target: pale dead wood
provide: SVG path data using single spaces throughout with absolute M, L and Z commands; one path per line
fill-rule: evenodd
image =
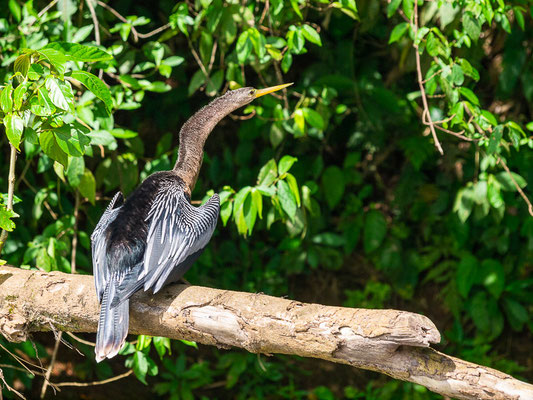
M 533 386 L 498 371 L 451 357 L 431 349 L 428 345 L 440 342 L 440 335 L 434 324 L 424 316 L 403 311 L 354 309 L 310 304 L 258 294 L 228 291 L 195 286 L 171 285 L 156 295 L 141 293 L 134 295 L 131 302 L 130 333 L 191 340 L 221 348 L 239 347 L 254 353 L 275 354 L 289 354 L 317 358 L 380 372 L 395 378 L 420 384 L 435 392 L 458 399 L 533 399 Z M 55 272 L 51 273 L 24 270 L 3 266 L 0 270 L 0 331 L 11 341 L 24 341 L 32 331 L 50 330 L 50 326 L 74 332 L 96 332 L 98 317 L 98 306 L 92 277 Z

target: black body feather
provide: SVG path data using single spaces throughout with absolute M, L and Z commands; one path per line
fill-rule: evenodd
M 167 284 L 178 281 L 203 251 L 213 232 L 217 222 L 219 207 L 219 198 L 216 194 L 204 205 L 197 208 L 192 206 L 186 193 L 184 181 L 173 171 L 165 171 L 156 173 L 147 178 L 128 198 L 124 203 L 120 205 L 121 195 L 117 194 L 102 217 L 91 238 L 93 242 L 93 258 L 96 288 L 101 304 L 101 309 L 95 350 L 97 361 L 112 357 L 118 353 L 127 336 L 129 319 L 129 298 L 139 289 L 158 291 Z

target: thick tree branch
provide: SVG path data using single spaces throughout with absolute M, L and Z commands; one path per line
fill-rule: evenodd
M 142 292 L 133 296 L 130 308 L 130 332 L 134 333 L 190 340 L 223 348 L 239 347 L 255 353 L 276 353 L 318 358 L 384 373 L 392 377 L 421 384 L 433 391 L 458 399 L 533 399 L 533 386 L 515 379 L 498 371 L 451 357 L 429 348 L 430 343 L 439 343 L 440 335 L 433 323 L 424 316 L 403 311 L 355 309 L 309 304 L 258 294 L 227 291 L 195 286 L 171 285 L 155 296 Z M 11 341 L 25 341 L 30 332 L 54 329 L 77 332 L 96 332 L 98 316 L 98 307 L 92 276 L 86 276 L 23 270 L 5 266 L 0 268 L 0 332 Z

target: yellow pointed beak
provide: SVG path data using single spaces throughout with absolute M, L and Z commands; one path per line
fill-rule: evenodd
M 294 83 L 286 83 L 288 84 L 283 84 L 266 88 L 262 89 L 258 89 L 256 92 L 255 97 L 256 98 L 278 91 L 292 85 Z

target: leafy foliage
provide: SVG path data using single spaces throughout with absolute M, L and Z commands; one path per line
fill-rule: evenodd
M 530 379 L 532 320 L 533 217 L 524 198 L 531 197 L 533 132 L 532 13 L 525 0 L 380 1 L 236 1 L 156 2 L 147 7 L 138 2 L 91 2 L 98 24 L 94 23 L 88 0 L 61 1 L 49 8 L 42 1 L 9 0 L 0 11 L 0 146 L 7 161 L 10 145 L 17 149 L 15 203 L 11 211 L 5 193 L 0 198 L 0 228 L 10 232 L 1 256 L 10 264 L 50 271 L 91 273 L 89 236 L 110 197 L 119 189 L 128 194 L 151 173 L 171 168 L 176 158 L 177 128 L 198 108 L 226 90 L 246 86 L 260 87 L 295 81 L 289 91 L 260 99 L 221 123 L 206 144 L 206 155 L 193 200 L 220 193 L 222 223 L 204 254 L 187 275 L 188 281 L 208 286 L 265 293 L 321 303 L 360 307 L 409 309 L 429 315 L 444 334 L 443 348 L 449 353 Z M 163 398 L 227 397 L 244 398 L 302 398 L 437 399 L 422 386 L 391 381 L 371 375 L 339 374 L 344 367 L 324 368 L 315 362 L 286 357 L 265 358 L 242 352 L 221 352 L 189 342 L 139 336 L 136 343 L 127 343 L 112 365 L 131 367 L 137 379 Z M 74 342 L 87 357 L 76 364 L 73 380 L 92 380 L 112 377 L 111 363 L 95 364 L 91 348 Z M 19 382 L 28 392 L 35 391 L 40 380 L 14 369 L 3 369 L 7 383 Z M 6 348 L 34 358 L 47 354 L 42 344 L 5 344 Z M 0 165 L 0 184 L 7 193 L 9 162 Z M 0 362 L 15 365 L 15 360 L 2 353 Z M 437 154 L 435 138 L 442 145 L 444 156 Z

